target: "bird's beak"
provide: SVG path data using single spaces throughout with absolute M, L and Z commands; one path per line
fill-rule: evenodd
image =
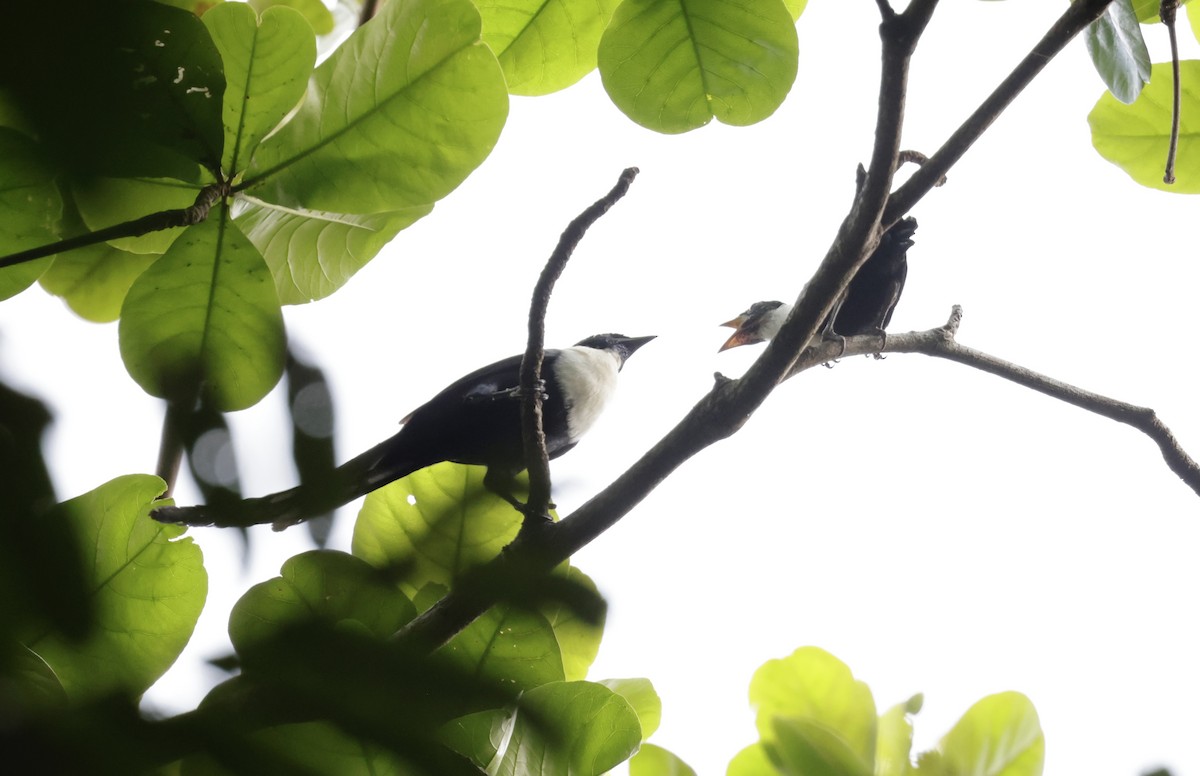
M 748 315 L 742 314 L 731 320 L 719 325 L 732 328 L 736 330 L 717 351 L 722 352 L 729 349 L 743 345 L 758 343 L 756 342 L 762 341 L 754 335 L 743 331 L 742 328 L 748 321 Z
M 641 337 L 627 337 L 622 339 L 622 345 L 627 352 L 627 356 L 631 354 L 647 343 L 656 338 L 657 334 Z
M 728 349 L 744 345 L 753 344 L 763 341 L 759 337 L 739 329 L 733 333 L 719 349 L 718 352 L 722 352 Z

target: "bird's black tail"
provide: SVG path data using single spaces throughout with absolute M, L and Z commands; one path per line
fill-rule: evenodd
M 405 460 L 397 455 L 403 446 L 401 432 L 329 472 L 327 476 L 307 481 L 293 488 L 262 497 L 185 507 L 167 506 L 157 508 L 151 514 L 154 519 L 166 523 L 176 523 L 195 526 L 240 527 L 271 523 L 277 531 L 333 510 L 386 484 L 424 467 L 428 463 Z

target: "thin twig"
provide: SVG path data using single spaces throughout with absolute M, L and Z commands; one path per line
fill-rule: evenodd
M 180 432 L 183 427 L 188 410 L 177 401 L 166 401 L 159 454 L 155 473 L 166 482 L 166 490 L 162 497 L 170 497 L 180 469 L 184 447 L 184 442 Z
M 1167 184 L 1173 184 L 1175 180 L 1175 168 L 1181 117 L 1181 100 L 1180 65 L 1176 27 L 1177 0 L 1162 0 L 1160 4 L 1160 16 L 1163 23 L 1167 26 L 1171 51 L 1173 82 L 1173 98 L 1171 131 L 1163 181 Z
M 522 360 L 520 372 L 520 390 L 522 398 L 522 434 L 530 485 L 525 524 L 529 524 L 530 517 L 545 515 L 548 511 L 551 497 L 549 467 L 542 418 L 541 368 L 544 354 L 545 318 L 555 282 L 561 275 L 571 255 L 589 228 L 626 194 L 639 169 L 631 166 L 622 172 L 616 185 L 603 197 L 591 205 L 571 222 L 562 233 L 536 284 L 532 297 L 528 326 L 528 344 Z
M 889 225 L 905 215 L 949 170 L 1037 75 L 1080 32 L 1103 13 L 1112 0 L 1077 0 L 1069 5 L 1064 13 L 1018 65 L 949 138 L 935 154 L 907 181 L 892 194 L 882 220 L 885 225 Z
M 193 205 L 186 208 L 162 211 L 81 235 L 16 253 L 0 258 L 0 268 L 8 267 L 114 239 L 138 236 L 161 230 L 198 224 L 206 219 L 212 207 L 229 193 L 228 183 L 218 182 L 201 188 Z

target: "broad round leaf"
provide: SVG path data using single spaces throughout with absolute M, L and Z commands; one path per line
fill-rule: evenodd
M 483 487 L 484 467 L 442 463 L 418 471 L 368 495 L 355 525 L 351 552 L 375 566 L 410 564 L 410 569 L 401 581 L 401 586 L 410 597 L 430 582 L 449 587 L 467 570 L 493 558 L 516 536 L 523 517 L 506 502 Z
M 1132 105 L 1124 105 L 1109 93 L 1104 93 L 1088 116 L 1094 147 L 1102 156 L 1120 167 L 1142 186 L 1183 194 L 1200 194 L 1200 137 L 1192 127 L 1200 113 L 1200 61 L 1190 60 L 1181 62 L 1181 125 L 1174 184 L 1164 184 L 1163 179 L 1169 143 L 1172 107 L 1172 67 L 1167 63 L 1154 64 L 1150 82 Z
M 847 666 L 829 653 L 815 647 L 802 647 L 786 658 L 768 661 L 755 672 L 750 685 L 750 701 L 757 709 L 756 725 L 765 742 L 773 741 L 776 733 L 775 720 L 781 718 L 810 720 L 837 734 L 864 763 L 873 763 L 877 721 L 873 697 L 866 684 L 855 679 Z
M 575 83 L 596 67 L 596 51 L 602 34 L 620 0 L 476 0 L 483 23 L 483 39 L 496 54 L 504 71 L 510 93 L 524 95 L 543 95 L 562 89 Z
M 480 15 L 468 0 L 411 0 L 386 4 L 381 14 L 356 32 L 314 71 L 304 103 L 290 121 L 258 147 L 245 179 L 255 197 L 280 205 L 335 212 L 369 214 L 427 205 L 450 193 L 489 154 L 507 117 L 508 101 L 503 75 L 493 53 L 480 40 Z
M 0 127 L 0 241 L 5 255 L 51 243 L 57 239 L 58 227 L 62 214 L 62 201 L 55 183 L 55 173 L 35 142 L 15 130 Z M 49 265 L 48 258 L 0 269 L 0 299 L 9 298 L 30 286 Z
M 326 297 L 338 289 L 379 252 L 396 234 L 432 211 L 432 205 L 414 207 L 399 211 L 360 215 L 316 211 L 299 208 L 285 208 L 246 198 L 235 222 L 261 252 L 271 270 L 281 304 L 299 304 Z
M 242 3 L 226 3 L 212 9 L 203 15 L 203 22 L 208 29 L 224 63 L 226 86 L 222 111 L 225 135 L 222 167 L 231 178 L 248 164 L 252 151 L 259 143 L 303 97 L 307 81 L 316 59 L 316 46 L 312 26 L 297 12 L 285 7 L 266 8 L 259 19 L 254 8 Z
M 714 117 L 727 125 L 749 125 L 768 117 L 783 103 L 797 73 L 798 45 L 795 28 L 787 8 L 778 0 L 627 0 L 619 6 L 599 45 L 598 60 L 604 86 L 615 105 L 634 121 L 658 132 L 680 133 L 705 125 Z
M 744 748 L 732 759 L 726 772 L 726 776 L 777 776 L 778 771 L 771 762 L 764 745 L 760 742 Z
M 138 696 L 171 666 L 190 638 L 207 596 L 207 578 L 200 549 L 189 537 L 182 537 L 185 528 L 157 523 L 148 517 L 149 507 L 166 488 L 162 479 L 147 475 L 129 475 L 115 479 L 97 489 L 60 505 L 77 531 L 84 549 L 85 570 L 95 606 L 96 628 L 83 643 L 69 643 L 54 635 L 33 634 L 22 642 L 52 666 L 68 695 L 75 701 L 118 690 Z
M 276 633 L 281 625 L 317 617 L 337 623 L 354 622 L 380 638 L 389 636 L 417 614 L 411 602 L 375 569 L 365 562 L 346 553 L 327 550 L 313 550 L 290 558 L 282 566 L 280 576 L 251 587 L 234 606 L 230 615 L 229 634 L 235 649 L 244 654 L 246 646 Z
M 256 403 L 278 382 L 285 362 L 285 338 L 282 317 L 271 276 L 262 256 L 228 218 L 225 207 L 217 207 L 208 220 L 187 229 L 157 262 L 136 280 L 125 299 L 119 329 L 121 353 L 130 374 L 150 394 L 163 397 L 194 397 L 201 389 L 215 408 L 224 411 L 243 409 Z
M 938 747 L 947 771 L 958 776 L 1041 776 L 1044 762 L 1045 741 L 1036 710 L 1026 696 L 1016 692 L 1006 692 L 986 697 L 973 705 L 943 738 Z

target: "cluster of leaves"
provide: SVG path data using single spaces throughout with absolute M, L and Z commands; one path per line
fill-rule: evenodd
M 750 687 L 751 702 L 757 709 L 757 726 L 761 740 L 741 751 L 729 766 L 729 776 L 769 776 L 793 774 L 826 774 L 838 776 L 1041 776 L 1044 758 L 1044 739 L 1036 711 L 1027 697 L 1012 691 L 985 697 L 970 708 L 932 750 L 912 756 L 913 717 L 921 708 L 924 699 L 918 694 L 878 715 L 869 686 L 854 678 L 849 668 L 835 657 L 815 647 L 803 647 L 786 658 L 769 661 L 756 671 Z
M 1159 22 L 1160 3 L 1156 0 L 1116 0 L 1086 33 L 1089 52 L 1109 91 L 1102 95 L 1088 117 L 1094 147 L 1106 159 L 1117 165 L 1141 185 L 1177 193 L 1200 194 L 1200 152 L 1191 133 L 1180 136 L 1174 182 L 1164 183 L 1164 165 L 1171 136 L 1175 82 L 1170 61 L 1153 64 L 1142 34 L 1142 25 Z M 1200 109 L 1200 96 L 1191 86 L 1200 80 L 1200 60 L 1179 61 L 1180 106 L 1183 116 L 1194 116 Z M 1187 17 L 1192 34 L 1200 41 L 1200 13 L 1188 9 Z
M 661 705 L 648 680 L 584 681 L 602 634 L 603 607 L 589 578 L 574 568 L 562 567 L 552 581 L 509 580 L 505 600 L 431 655 L 396 641 L 394 635 L 473 568 L 493 558 L 516 536 L 521 516 L 482 486 L 483 469 L 442 463 L 369 496 L 356 527 L 353 554 L 319 549 L 288 559 L 278 577 L 254 586 L 235 604 L 228 626 L 239 674 L 213 690 L 196 711 L 170 720 L 143 720 L 129 705 L 170 666 L 189 639 L 207 595 L 200 549 L 178 529 L 146 519 L 164 484 L 154 476 L 123 477 L 67 503 L 39 523 L 46 530 L 64 520 L 83 551 L 63 575 L 75 599 L 52 609 L 33 599 L 4 613 L 16 650 L 5 654 L 5 718 L 19 721 L 5 732 L 62 767 L 87 765 L 89 772 L 133 773 L 183 757 L 183 774 L 240 772 L 255 763 L 293 764 L 301 772 L 477 773 L 479 768 L 502 772 L 602 774 L 630 757 L 657 726 Z M 105 734 L 85 738 L 54 754 L 56 746 L 102 716 Z M 53 612 L 70 613 L 56 623 Z
M 6 12 L 6 28 L 22 31 L 0 54 L 0 235 L 6 254 L 92 233 L 104 236 L 37 261 L 0 262 L 0 300 L 38 283 L 88 320 L 120 322 L 121 353 L 128 371 L 147 392 L 185 405 L 232 411 L 259 402 L 285 371 L 286 343 L 281 307 L 331 295 L 401 230 L 423 217 L 486 159 L 506 121 L 509 94 L 539 95 L 569 86 L 597 67 L 612 102 L 639 125 L 670 134 L 718 122 L 744 126 L 772 115 L 797 75 L 796 27 L 805 0 L 522 0 L 394 0 L 317 65 L 318 36 L 331 32 L 334 19 L 318 0 L 239 4 L 118 0 L 61 8 L 32 2 Z M 315 551 L 288 560 L 280 577 L 249 590 L 233 612 L 229 632 L 241 673 L 215 689 L 195 712 L 165 721 L 143 717 L 135 701 L 179 656 L 204 605 L 207 579 L 195 542 L 145 516 L 166 486 L 160 478 L 130 474 L 50 510 L 50 483 L 38 452 L 45 408 L 3 393 L 4 471 L 16 472 L 0 529 L 0 569 L 11 592 L 0 613 L 4 732 L 45 758 L 48 770 L 129 773 L 180 760 L 185 774 L 248 770 L 289 761 L 295 771 L 601 773 L 630 757 L 633 774 L 688 771 L 671 753 L 643 743 L 658 723 L 658 700 L 645 680 L 585 681 L 602 632 L 587 577 L 566 568 L 535 597 L 526 583 L 433 655 L 399 648 L 390 639 L 474 566 L 495 555 L 516 535 L 515 512 L 483 494 L 475 471 L 447 465 L 420 473 L 370 497 L 356 527 L 353 554 Z M 763 740 L 734 761 L 735 774 L 796 772 L 818 761 L 841 773 L 906 773 L 910 766 L 911 703 L 876 717 L 873 701 L 832 658 L 805 651 L 798 667 L 765 666 L 755 691 Z M 1149 66 L 1138 24 L 1158 11 L 1119 0 L 1093 31 L 1093 54 L 1111 89 L 1091 115 L 1096 147 L 1147 185 L 1158 185 L 1170 80 Z M 973 709 L 915 771 L 970 773 L 980 751 L 1002 752 L 1004 773 L 1037 772 L 1041 741 L 1032 710 L 1019 696 L 996 696 Z M 831 694 L 819 697 L 776 671 L 819 675 Z M 1185 139 L 1176 191 L 1200 184 L 1188 171 Z M 1007 751 L 988 736 L 998 730 L 1028 745 Z

